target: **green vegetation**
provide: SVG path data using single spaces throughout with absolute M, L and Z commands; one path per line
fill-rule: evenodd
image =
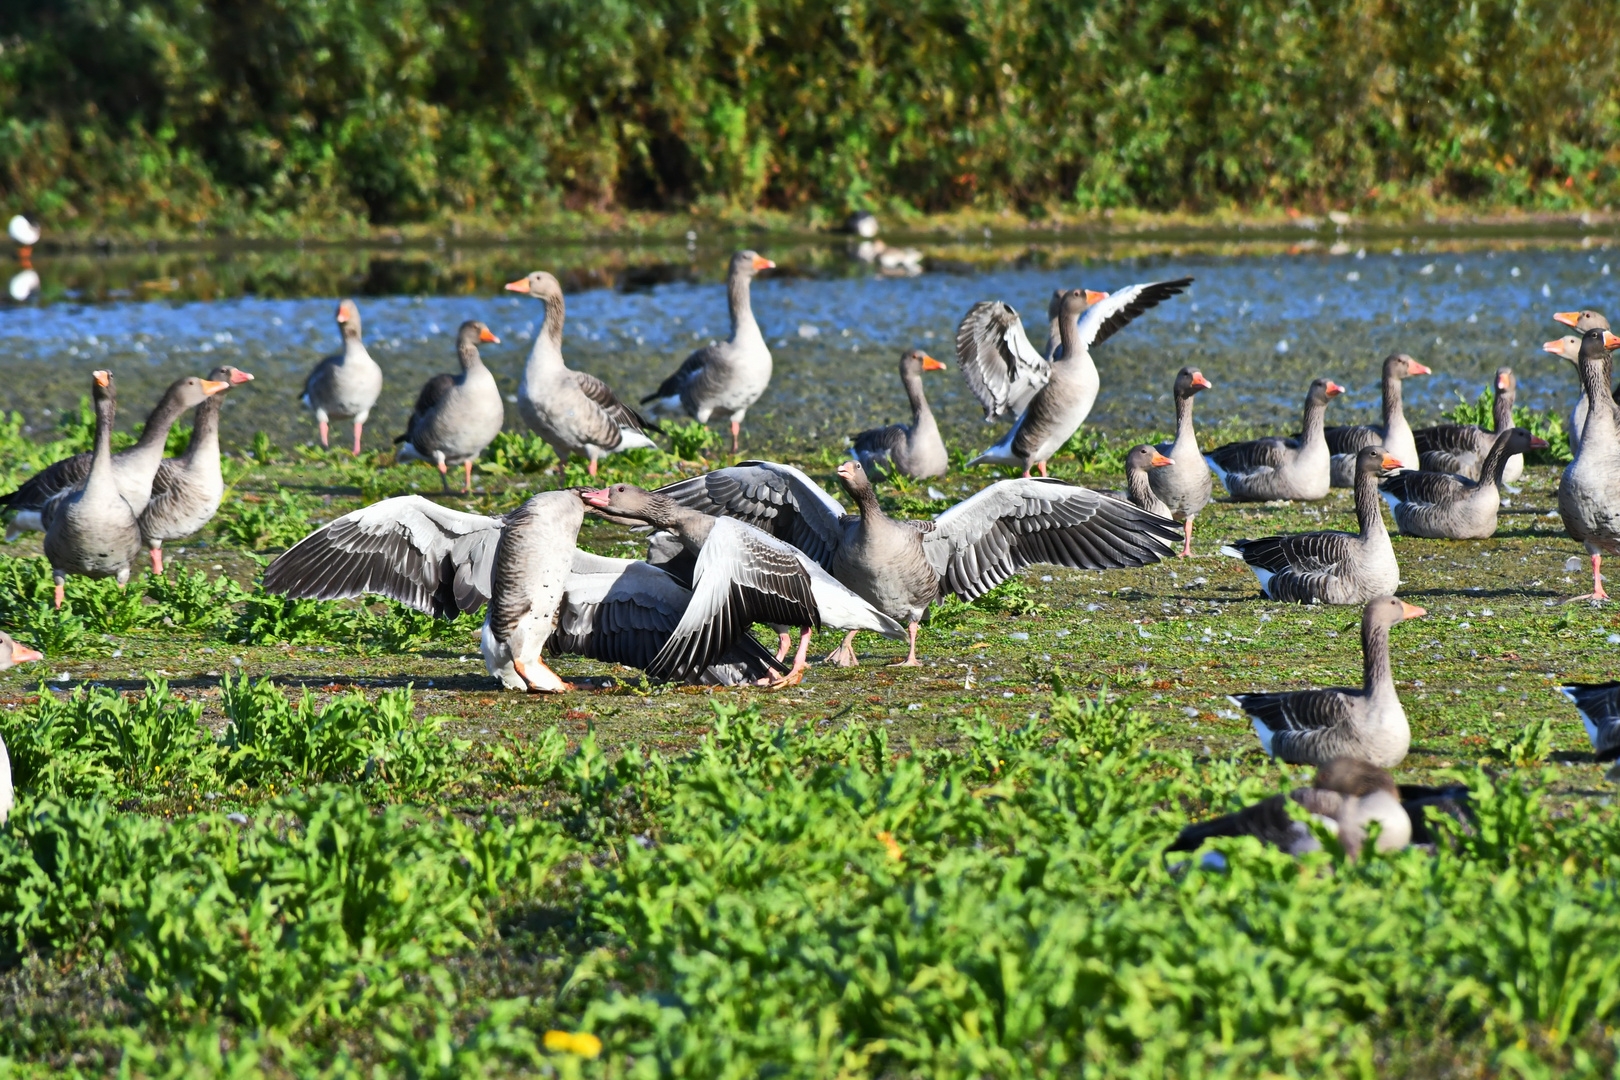
M 1525 456 L 1529 464 L 1564 466 L 1574 458 L 1563 416 L 1555 412 L 1535 412 L 1520 404 L 1513 409 L 1513 425 L 1526 428 L 1549 444 L 1546 449 L 1533 451 Z M 1492 391 L 1483 391 L 1471 404 L 1459 395 L 1459 402 L 1445 415 L 1450 422 L 1462 424 L 1474 424 L 1490 431 L 1494 426 L 1492 408 L 1494 397 Z

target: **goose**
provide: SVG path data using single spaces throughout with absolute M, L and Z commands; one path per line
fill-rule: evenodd
M 716 412 L 729 414 L 733 453 L 738 451 L 741 425 L 749 408 L 765 393 L 772 375 L 772 357 L 751 309 L 750 282 L 759 271 L 774 268 L 777 264 L 750 250 L 735 252 L 729 265 L 727 286 L 732 332 L 731 339 L 695 350 L 654 392 L 641 399 L 642 404 L 657 402 L 659 407 L 673 411 L 679 408 L 703 424 Z
M 343 299 L 338 306 L 335 318 L 342 338 L 342 351 L 323 359 L 307 376 L 301 399 L 302 404 L 313 412 L 317 420 L 322 447 L 329 447 L 329 421 L 333 418 L 353 417 L 353 455 L 360 456 L 363 427 L 382 390 L 384 372 L 367 351 L 362 339 L 361 315 L 353 299 Z
M 459 327 L 457 345 L 462 375 L 438 374 L 422 387 L 405 432 L 393 441 L 401 446 L 396 457 L 401 461 L 422 461 L 437 466 L 445 492 L 450 490 L 447 475 L 449 465 L 464 465 L 464 494 L 470 494 L 473 462 L 501 431 L 504 421 L 504 406 L 495 380 L 482 361 L 478 348 L 479 342 L 499 343 L 499 339 L 481 322 L 469 320 Z
M 17 246 L 17 257 L 24 268 L 29 268 L 33 245 L 37 244 L 41 237 L 41 231 L 38 226 L 22 215 L 13 215 L 8 224 L 8 234 Z
M 916 636 L 930 605 L 950 594 L 973 601 L 1029 565 L 1046 562 L 1078 569 L 1110 569 L 1145 565 L 1166 558 L 1182 535 L 1175 523 L 1100 492 L 1052 479 L 1034 478 L 999 480 L 930 521 L 891 519 L 883 511 L 859 461 L 844 461 L 836 469 L 840 484 L 860 510 L 853 516 L 801 471 L 782 463 L 751 461 L 667 485 L 656 492 L 701 513 L 737 517 L 797 547 L 865 600 L 908 628 L 909 654 L 898 666 L 917 666 Z M 855 664 L 852 635 L 828 659 L 841 667 Z
M 1413 433 L 1404 415 L 1402 395 L 1403 379 L 1413 375 L 1433 374 L 1431 369 L 1405 354 L 1396 353 L 1385 358 L 1382 369 L 1382 425 L 1328 426 L 1323 433 L 1330 453 L 1331 484 L 1335 487 L 1350 487 L 1354 485 L 1356 453 L 1365 446 L 1378 445 L 1399 462 L 1401 468 L 1418 469 L 1420 461 Z
M 721 647 L 754 621 L 801 627 L 799 648 L 790 671 L 773 686 L 796 685 L 803 677 L 812 630 L 822 624 L 855 632 L 863 629 L 898 638 L 902 632 L 900 624 L 851 591 L 802 551 L 738 519 L 715 516 L 687 508 L 669 497 L 628 484 L 582 493 L 581 498 L 615 520 L 639 521 L 674 536 L 692 559 L 692 600 L 678 627 L 648 669 L 650 673 L 684 675 L 708 665 Z
M 1183 367 L 1172 384 L 1176 410 L 1176 432 L 1174 441 L 1158 445 L 1157 450 L 1170 460 L 1170 468 L 1156 468 L 1146 473 L 1153 490 L 1174 519 L 1183 522 L 1184 536 L 1181 557 L 1192 557 L 1191 539 L 1194 519 L 1213 499 L 1212 473 L 1199 448 L 1193 422 L 1193 399 L 1202 390 L 1213 387 L 1197 368 Z
M 945 475 L 949 466 L 948 454 L 923 390 L 922 372 L 945 369 L 946 365 L 919 349 L 910 349 L 901 355 L 899 367 L 900 379 L 912 409 L 911 425 L 896 424 L 864 431 L 854 436 L 850 453 L 870 473 L 881 476 L 893 474 L 920 479 Z
M 1382 515 L 1378 489 L 1380 475 L 1397 467 L 1398 462 L 1376 445 L 1358 451 L 1354 499 L 1359 529 L 1356 533 L 1329 530 L 1237 541 L 1221 549 L 1223 554 L 1242 559 L 1256 575 L 1263 595 L 1270 599 L 1302 603 L 1357 604 L 1394 591 L 1399 583 L 1399 569 Z
M 1573 599 L 1607 600 L 1601 577 L 1601 555 L 1620 553 L 1620 418 L 1616 409 L 1592 407 L 1573 460 L 1565 467 L 1558 490 L 1558 510 L 1568 533 L 1584 545 L 1592 560 L 1593 592 Z M 1584 390 L 1591 402 L 1605 401 L 1612 379 L 1611 351 L 1620 345 L 1620 338 L 1604 328 L 1585 331 L 1580 352 L 1580 368 Z
M 1567 415 L 1567 429 L 1572 452 L 1578 444 L 1585 426 L 1590 404 L 1583 388 Z M 1576 367 L 1578 376 L 1581 337 L 1575 333 L 1544 343 L 1542 347 L 1544 352 L 1563 357 Z M 1559 313 L 1560 317 L 1575 314 L 1579 316 L 1579 327 L 1582 334 L 1587 329 L 1610 329 L 1604 317 L 1593 312 Z M 1610 399 L 1620 408 L 1620 387 L 1611 390 Z
M 1396 623 L 1426 614 L 1425 610 L 1389 595 L 1368 600 L 1362 612 L 1361 632 L 1364 661 L 1364 680 L 1361 688 L 1310 689 L 1290 692 L 1240 694 L 1229 699 L 1250 717 L 1265 752 L 1273 758 L 1296 764 L 1323 765 L 1337 757 L 1350 757 L 1384 768 L 1392 768 L 1402 762 L 1410 746 L 1410 729 L 1394 685 L 1390 667 L 1389 632 Z
M 1060 348 L 1011 429 L 993 446 L 967 464 L 1021 465 L 1027 478 L 1034 467 L 1047 476 L 1047 461 L 1061 449 L 1089 415 L 1099 389 L 1099 375 L 1089 351 L 1141 313 L 1186 289 L 1192 279 L 1132 286 L 1092 303 L 1087 292 L 1076 288 L 1065 293 L 1059 311 Z M 969 385 L 1011 386 L 1015 373 L 1007 366 L 995 372 L 993 350 L 962 347 L 963 336 L 974 316 L 972 311 L 958 331 L 958 356 L 974 366 L 977 375 L 969 378 Z M 1035 371 L 1027 374 L 1030 379 L 1042 373 Z
M 1174 461 L 1149 444 L 1139 444 L 1128 451 L 1125 461 L 1126 488 L 1122 491 L 1110 491 L 1105 493 L 1129 502 L 1141 509 L 1164 518 L 1172 517 L 1170 509 L 1159 497 L 1152 485 L 1151 478 L 1153 474 L 1175 466 Z
M 151 499 L 154 482 L 162 461 L 170 429 L 181 414 L 231 387 L 227 381 L 191 377 L 173 381 L 147 419 L 137 443 L 111 457 L 112 476 L 121 495 L 137 515 L 143 512 Z M 0 497 L 0 504 L 12 514 L 7 531 L 8 539 L 27 530 L 44 531 L 43 511 L 50 499 L 85 481 L 91 470 L 94 452 L 85 452 L 60 460 L 33 475 L 15 491 Z
M 213 519 L 222 500 L 225 486 L 221 469 L 218 434 L 219 413 L 225 393 L 221 392 L 210 396 L 197 407 L 194 426 L 187 448 L 181 456 L 162 459 L 153 481 L 151 497 L 139 518 L 143 540 L 148 547 L 153 573 L 163 574 L 162 543 L 168 539 L 178 539 L 198 533 Z M 209 381 L 225 383 L 228 387 L 254 380 L 252 375 L 227 364 L 210 371 Z
M 92 388 L 96 418 L 95 443 L 87 476 L 49 501 L 43 513 L 45 532 L 43 547 L 53 571 L 55 608 L 64 603 L 65 578 L 70 573 L 93 577 L 114 577 L 120 588 L 125 586 L 142 549 L 137 513 L 119 488 L 111 449 L 111 436 L 116 407 L 112 372 L 105 370 L 94 371 Z
M 853 212 L 846 218 L 845 231 L 860 238 L 869 240 L 875 238 L 879 231 L 879 222 L 875 215 L 869 211 L 862 210 Z
M 557 455 L 559 473 L 565 476 L 568 456 L 577 452 L 587 458 L 589 475 L 596 476 L 599 460 L 608 454 L 636 448 L 657 448 L 646 430 L 657 427 L 619 399 L 606 384 L 592 375 L 566 368 L 562 351 L 565 305 L 560 282 L 549 272 L 535 270 L 524 278 L 506 284 L 505 289 L 536 298 L 545 304 L 545 319 L 531 349 L 518 390 L 518 412 L 528 426 L 545 440 Z
M 1547 443 L 1531 434 L 1527 429 L 1507 427 L 1491 437 L 1491 445 L 1480 467 L 1480 480 L 1454 474 L 1404 471 L 1382 482 L 1380 489 L 1402 534 L 1437 539 L 1487 539 L 1495 534 L 1507 462 L 1514 456 L 1521 457 L 1526 450 L 1547 448 Z
M 1421 468 L 1424 472 L 1447 473 L 1482 480 L 1481 464 L 1492 443 L 1492 433 L 1504 431 L 1513 426 L 1512 414 L 1516 395 L 1516 378 L 1511 368 L 1502 366 L 1495 373 L 1491 432 L 1476 425 L 1446 424 L 1420 429 L 1413 433 Z M 1524 466 L 1523 453 L 1515 453 L 1506 460 L 1501 483 L 1512 483 L 1522 475 Z
M 1620 760 L 1620 680 L 1597 684 L 1567 684 L 1557 688 L 1576 707 L 1588 735 L 1596 759 L 1599 763 Z M 1609 774 L 1609 779 L 1620 779 L 1620 766 Z
M 1275 436 L 1225 445 L 1206 454 L 1204 458 L 1234 501 L 1317 500 L 1327 497 L 1331 488 L 1330 453 L 1324 437 L 1324 416 L 1328 402 L 1345 390 L 1327 378 L 1312 381 L 1305 400 L 1301 435 L 1291 438 Z

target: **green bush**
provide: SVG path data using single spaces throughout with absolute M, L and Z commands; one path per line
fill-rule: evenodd
M 1564 465 L 1574 459 L 1563 416 L 1555 412 L 1537 412 L 1521 405 L 1513 409 L 1513 425 L 1527 429 L 1550 444 L 1546 449 L 1531 451 L 1525 455 L 1527 465 Z M 1484 391 L 1471 404 L 1459 394 L 1459 402 L 1445 415 L 1451 423 L 1477 425 L 1488 431 L 1494 427 L 1493 406 L 1494 396 L 1491 391 Z

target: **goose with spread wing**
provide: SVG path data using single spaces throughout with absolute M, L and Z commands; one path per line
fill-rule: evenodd
M 1381 483 L 1380 490 L 1401 533 L 1408 535 L 1440 539 L 1488 539 L 1496 532 L 1505 473 L 1510 459 L 1532 449 L 1545 449 L 1548 444 L 1525 429 L 1510 426 L 1489 437 L 1490 445 L 1479 468 L 1482 474 L 1478 480 L 1461 475 L 1426 471 L 1403 471 Z
M 457 351 L 462 370 L 460 376 L 447 373 L 436 375 L 423 386 L 403 434 L 393 440 L 399 446 L 398 461 L 423 461 L 438 468 L 444 490 L 449 491 L 448 466 L 463 465 L 465 477 L 463 492 L 471 494 L 472 464 L 501 431 L 504 423 L 504 404 L 496 382 L 480 356 L 479 343 L 500 343 L 498 339 L 483 322 L 468 320 L 458 330 Z
M 1330 453 L 1331 484 L 1335 487 L 1353 487 L 1355 482 L 1356 455 L 1363 447 L 1378 445 L 1398 462 L 1400 468 L 1418 469 L 1420 461 L 1412 430 L 1404 415 L 1403 398 L 1403 380 L 1413 375 L 1431 374 L 1433 370 L 1405 354 L 1387 356 L 1382 365 L 1382 423 L 1378 425 L 1351 425 L 1326 427 L 1323 434 Z
M 1481 465 L 1494 442 L 1493 434 L 1513 428 L 1513 411 L 1516 395 L 1516 378 L 1512 369 L 1505 366 L 1497 369 L 1493 382 L 1492 428 L 1488 431 L 1475 424 L 1442 424 L 1416 430 L 1413 434 L 1421 469 L 1427 472 L 1458 475 L 1475 480 L 1485 479 Z M 1500 479 L 1502 483 L 1513 483 L 1523 474 L 1524 454 L 1516 452 L 1507 459 Z
M 1331 492 L 1331 455 L 1324 436 L 1326 404 L 1345 390 L 1325 377 L 1312 381 L 1304 405 L 1302 431 L 1298 437 L 1288 438 L 1275 436 L 1224 445 L 1204 455 L 1207 462 L 1234 501 L 1321 500 Z
M 981 301 L 973 306 L 959 324 L 956 337 L 956 348 L 960 369 L 969 388 L 984 408 L 986 422 L 1009 411 L 1015 417 L 1023 412 L 1036 392 L 1049 381 L 1051 362 L 1060 345 L 1060 314 L 1065 291 L 1055 290 L 1048 306 L 1049 331 L 1046 352 L 1037 351 L 1027 336 L 1018 312 L 1003 301 Z M 1090 289 L 1081 291 L 1088 308 L 1106 298 L 1108 294 Z

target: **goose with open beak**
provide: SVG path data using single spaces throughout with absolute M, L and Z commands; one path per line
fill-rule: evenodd
M 1331 489 L 1331 455 L 1324 436 L 1324 420 L 1327 403 L 1344 392 L 1344 388 L 1323 377 L 1312 381 L 1305 400 L 1301 435 L 1290 437 L 1275 436 L 1221 446 L 1207 453 L 1204 458 L 1234 501 L 1269 501 L 1279 499 L 1313 501 L 1327 497 Z
M 504 423 L 504 404 L 496 382 L 481 358 L 479 344 L 501 342 L 484 323 L 469 319 L 458 329 L 457 350 L 462 369 L 461 375 L 437 374 L 423 386 L 403 434 L 395 438 L 398 461 L 424 461 L 438 468 L 444 490 L 449 492 L 448 467 L 464 465 L 464 493 L 471 494 L 472 464 L 501 431 Z
M 947 451 L 924 392 L 922 374 L 928 371 L 945 370 L 947 366 L 920 349 L 913 348 L 902 354 L 899 366 L 900 379 L 912 409 L 912 422 L 867 430 L 853 436 L 850 453 L 873 476 L 899 475 L 919 479 L 945 475 L 949 466 Z

